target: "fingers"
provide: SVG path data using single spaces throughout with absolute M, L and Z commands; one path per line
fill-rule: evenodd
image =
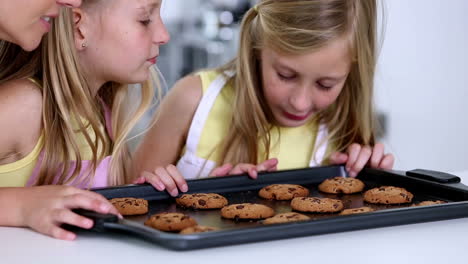
M 229 175 L 238 175 L 247 173 L 251 178 L 256 179 L 258 175 L 256 166 L 252 164 L 248 164 L 242 163 L 237 165 L 230 171 Z
M 210 177 L 219 177 L 228 176 L 230 171 L 233 169 L 233 168 L 232 164 L 227 163 L 229 164 L 224 164 L 223 166 L 216 168 L 210 173 Z
M 170 195 L 174 197 L 178 195 L 179 191 L 186 192 L 188 191 L 188 186 L 186 181 L 177 168 L 177 167 L 171 164 L 165 168 L 159 167 L 155 169 L 154 173 L 143 172 L 141 176 L 134 181 L 134 183 L 139 184 L 147 182 L 154 186 L 157 190 L 162 191 L 166 189 Z
M 386 169 L 392 169 L 394 164 L 394 159 L 393 155 L 389 154 L 384 154 L 384 144 L 378 143 L 372 148 L 369 146 L 362 146 L 358 144 L 353 144 L 349 146 L 347 150 L 349 157 L 346 163 L 346 168 L 348 172 L 351 177 L 356 177 L 359 172 L 363 169 L 366 164 L 373 168 Z M 340 159 L 337 154 L 334 153 L 330 158 L 332 161 L 336 161 Z
M 148 183 L 149 183 L 155 188 L 159 191 L 164 191 L 166 188 L 165 184 L 163 182 L 157 174 L 157 170 L 160 168 L 157 168 L 154 173 L 146 172 L 146 171 L 142 173 L 140 177 L 137 179 L 139 184 L 147 182 Z
M 139 177 L 133 181 L 133 184 L 142 184 L 146 182 L 146 180 L 144 176 L 141 176 Z
M 348 172 L 352 172 L 351 171 L 359 156 L 360 150 L 361 152 L 361 145 L 357 144 L 353 143 L 355 144 L 350 145 L 347 150 L 348 158 L 347 162 L 346 163 L 346 168 Z
M 178 188 L 183 192 L 187 192 L 188 190 L 188 186 L 185 179 L 184 178 L 180 173 L 178 169 L 173 165 L 172 164 L 168 166 L 167 167 L 166 169 L 170 175 L 175 182 Z
M 336 165 L 345 164 L 348 160 L 348 155 L 344 153 L 338 152 L 334 152 L 336 153 L 331 154 L 329 160 L 331 164 Z
M 278 160 L 277 158 L 271 158 L 273 159 L 269 159 L 257 165 L 256 168 L 257 172 L 268 171 L 275 171 L 277 170 Z
M 103 214 L 110 214 L 110 213 L 114 214 L 119 215 L 119 214 L 115 207 L 108 201 L 104 198 L 100 200 L 99 195 L 90 191 L 83 191 L 80 193 L 75 194 L 65 197 L 63 203 L 63 207 L 68 208 L 74 209 L 75 208 L 79 208 L 97 212 Z
M 174 180 L 170 175 L 166 169 L 160 167 L 155 170 L 156 177 L 157 175 L 163 184 L 164 184 L 165 188 L 170 195 L 174 197 L 178 195 L 178 191 L 177 186 Z
M 380 143 L 377 143 L 374 147 L 372 153 L 372 155 L 370 161 L 370 167 L 373 168 L 379 168 L 379 165 L 383 158 L 384 154 L 384 145 Z
M 53 237 L 57 239 L 66 240 L 67 240 L 71 241 L 76 239 L 76 234 L 73 233 L 69 231 L 63 229 L 57 226 L 54 225 L 50 227 L 50 231 L 46 233 L 47 232 L 42 232 L 39 230 L 37 230 L 37 231 Z
M 155 176 L 157 177 L 152 176 L 155 178 L 160 180 L 165 187 L 165 188 L 171 196 L 176 197 L 179 193 L 179 189 L 183 192 L 189 191 L 188 190 L 188 186 L 184 178 L 180 173 L 177 168 L 173 165 L 170 165 L 165 168 L 158 167 L 155 171 Z
M 40 219 L 30 226 L 33 229 L 39 232 L 57 239 L 66 240 L 73 240 L 76 238 L 76 234 L 75 234 L 60 227 L 60 224 L 65 223 L 60 220 L 61 217 L 66 217 L 64 213 L 52 213 Z M 91 228 L 93 224 L 92 221 L 88 219 L 88 221 L 91 221 Z M 63 209 L 59 211 L 66 211 L 68 209 Z M 68 212 L 72 213 L 69 209 Z M 62 216 L 59 214 L 63 214 Z M 56 219 L 53 218 L 58 218 Z
M 370 146 L 365 146 L 363 147 L 362 147 L 357 158 L 355 162 L 352 166 L 349 174 L 350 174 L 351 177 L 356 177 L 357 175 L 364 167 L 368 162 L 372 154 L 372 150 Z
M 353 144 L 348 147 L 347 153 L 348 151 L 348 159 L 346 163 L 346 168 L 348 172 L 350 177 L 356 177 L 357 175 L 364 167 L 368 162 L 372 154 L 372 150 L 371 147 L 367 146 L 362 146 L 358 144 Z
M 79 227 L 84 229 L 88 229 L 92 228 L 94 224 L 92 220 L 85 217 L 77 214 L 68 209 L 64 208 L 65 209 L 59 209 L 55 210 L 52 212 L 52 216 L 53 222 L 60 224 L 67 224 Z
M 391 154 L 386 154 L 382 160 L 379 165 L 379 168 L 384 169 L 393 169 L 394 163 L 394 156 Z
M 248 174 L 250 178 L 256 179 L 258 176 L 258 172 L 267 171 L 277 171 L 278 160 L 277 158 L 273 158 L 265 161 L 257 165 L 242 163 L 238 164 L 234 167 L 230 164 L 226 164 L 220 167 L 216 168 L 211 172 L 210 176 L 214 177 L 218 177 L 230 175 Z

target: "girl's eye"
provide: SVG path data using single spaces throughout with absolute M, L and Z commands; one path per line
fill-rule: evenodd
M 282 74 L 278 72 L 277 73 L 278 77 L 282 80 L 289 81 L 294 79 L 297 77 L 294 75 L 288 75 Z
M 317 82 L 317 86 L 318 85 L 320 89 L 327 90 L 331 90 L 329 89 L 333 88 L 333 85 L 326 85 L 320 82 Z
M 145 26 L 148 26 L 152 21 L 149 19 L 145 20 L 139 22 Z

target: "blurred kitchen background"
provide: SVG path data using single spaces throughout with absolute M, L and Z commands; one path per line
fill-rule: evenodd
M 382 0 L 385 10 L 385 30 L 376 80 L 376 106 L 384 128 L 383 141 L 387 147 L 396 157 L 395 169 L 405 170 L 419 168 L 456 172 L 468 169 L 468 36 L 467 32 L 468 24 L 468 0 Z M 162 15 L 171 36 L 170 44 L 162 47 L 158 65 L 166 81 L 169 88 L 181 77 L 198 69 L 218 66 L 230 60 L 236 53 L 239 22 L 244 12 L 254 4 L 256 0 L 165 0 L 163 4 Z

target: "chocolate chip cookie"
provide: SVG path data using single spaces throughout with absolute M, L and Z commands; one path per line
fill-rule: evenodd
M 334 177 L 336 178 L 327 179 L 318 186 L 318 189 L 323 192 L 327 193 L 336 194 L 340 193 L 349 194 L 361 192 L 364 188 L 365 186 L 363 182 L 361 180 L 354 178 L 346 177 L 348 178 L 340 177 Z
M 346 209 L 341 212 L 340 215 L 360 214 L 361 213 L 371 212 L 375 210 L 369 207 L 359 207 L 361 208 L 356 208 Z
M 144 199 L 136 198 L 114 198 L 110 200 L 110 201 L 119 212 L 120 214 L 125 216 L 136 215 L 146 214 L 148 211 L 148 201 Z
M 344 207 L 343 202 L 340 200 L 327 198 L 307 197 L 295 197 L 291 202 L 291 206 L 294 210 L 303 212 L 318 213 L 332 213 L 341 211 Z
M 183 194 L 180 198 L 176 198 L 176 202 L 179 206 L 187 208 L 198 209 L 218 209 L 223 207 L 229 203 L 226 198 L 218 194 L 212 193 L 198 193 L 196 194 Z
M 195 226 L 190 227 L 183 229 L 184 230 L 180 231 L 180 234 L 190 234 L 206 232 L 215 231 L 219 229 L 214 227 L 202 226 L 197 225 Z
M 259 192 L 259 196 L 266 199 L 277 200 L 290 200 L 296 197 L 305 197 L 309 195 L 309 190 L 303 186 L 291 184 L 273 184 L 262 188 Z
M 381 186 L 383 187 L 374 188 L 369 190 L 364 193 L 364 200 L 369 203 L 380 204 L 396 204 L 411 203 L 413 196 L 413 194 L 403 188 L 391 186 Z
M 299 213 L 293 212 L 287 212 L 289 213 L 284 213 L 278 214 L 272 217 L 268 218 L 263 221 L 263 224 L 277 224 L 282 223 L 293 222 L 309 220 L 311 218 L 310 217 Z
M 197 225 L 195 220 L 189 216 L 181 213 L 160 213 L 151 216 L 148 220 L 146 220 L 144 224 L 151 227 L 162 231 L 177 232 L 189 227 Z
M 225 218 L 232 219 L 261 219 L 268 218 L 274 215 L 274 210 L 267 206 L 259 204 L 247 203 L 243 203 L 239 204 L 234 204 L 226 206 L 221 209 L 221 216 Z

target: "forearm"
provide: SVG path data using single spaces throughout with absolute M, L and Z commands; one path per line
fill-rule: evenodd
M 28 188 L 21 187 L 19 188 L 0 188 L 0 226 L 24 226 L 24 220 L 21 214 L 22 206 L 22 201 L 26 192 Z

